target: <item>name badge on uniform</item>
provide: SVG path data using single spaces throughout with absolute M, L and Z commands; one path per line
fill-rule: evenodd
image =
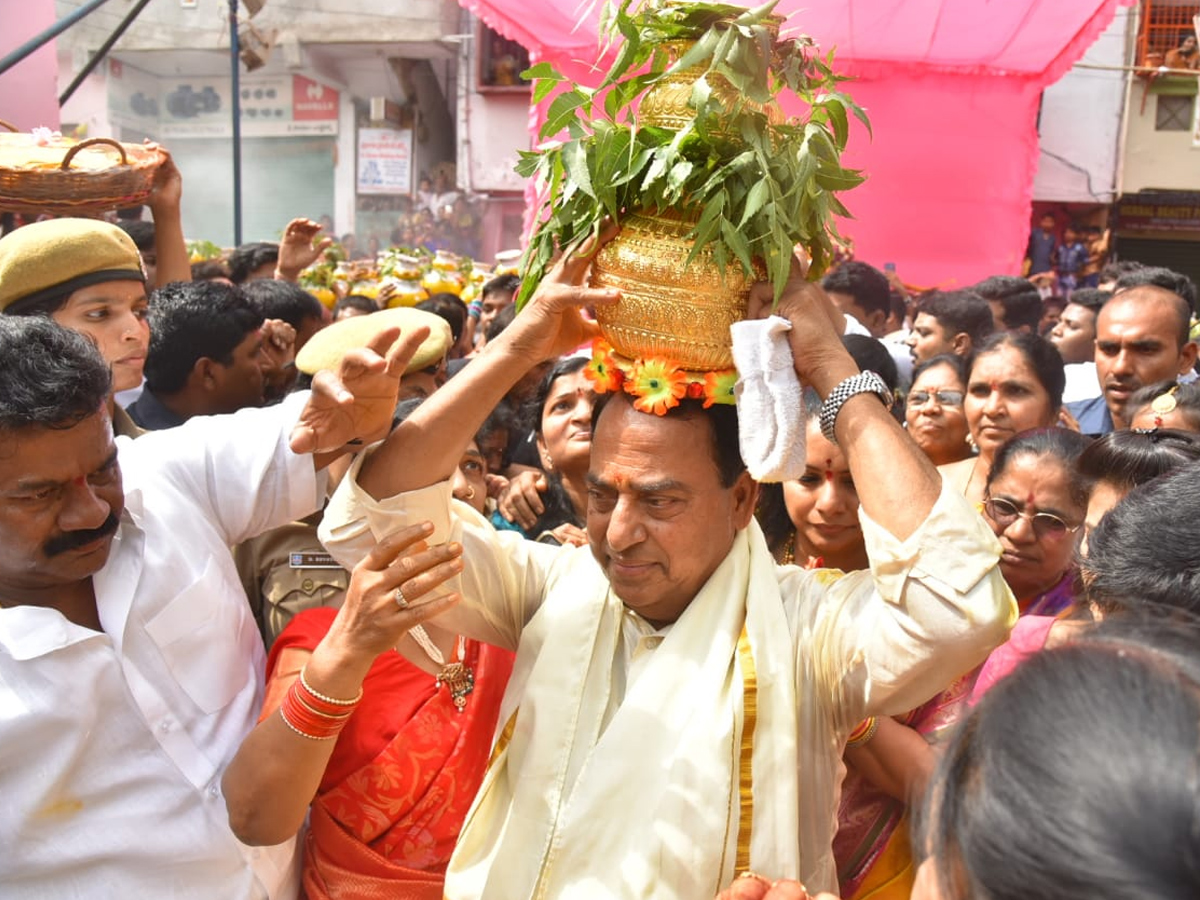
M 325 552 L 291 552 L 289 556 L 289 569 L 341 569 L 342 567 L 331 555 Z

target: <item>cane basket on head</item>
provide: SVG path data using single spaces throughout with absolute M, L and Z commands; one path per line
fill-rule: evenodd
M 40 129 L 35 133 L 21 133 L 10 123 L 0 120 L 0 138 L 0 210 L 30 214 L 88 216 L 145 203 L 150 195 L 155 174 L 164 157 L 160 150 L 101 137 L 77 141 Z

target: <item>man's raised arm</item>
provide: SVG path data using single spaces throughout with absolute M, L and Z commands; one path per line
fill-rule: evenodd
M 879 397 L 867 392 L 850 395 L 835 412 L 834 426 L 837 442 L 846 455 L 863 510 L 876 522 L 897 538 L 904 541 L 925 521 L 942 491 L 941 477 L 914 441 L 906 434 Z M 798 263 L 774 313 L 793 323 L 789 336 L 795 369 L 801 383 L 812 387 L 828 405 L 831 394 L 860 371 L 842 343 L 835 325 L 839 315 L 822 288 L 802 279 Z M 772 295 L 770 285 L 757 285 L 750 299 L 751 316 L 768 314 Z
M 449 479 L 460 458 L 462 450 L 504 395 L 532 366 L 571 350 L 594 337 L 598 327 L 581 316 L 582 306 L 603 305 L 617 301 L 617 292 L 584 288 L 580 283 L 600 242 L 591 240 L 561 259 L 543 281 L 524 310 L 487 349 L 419 407 L 364 462 L 358 476 L 359 486 L 377 500 Z M 599 241 L 609 238 L 615 231 L 609 228 Z

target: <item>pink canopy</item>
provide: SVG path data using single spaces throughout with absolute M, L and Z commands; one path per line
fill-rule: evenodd
M 57 99 L 57 80 L 58 68 L 55 43 L 51 41 L 0 75 L 0 117 L 25 132 L 40 125 L 57 129 L 60 120 Z M 0 3 L 0 57 L 5 56 L 55 23 L 55 0 L 26 0 L 21 3 Z
M 856 257 L 880 267 L 894 261 L 901 277 L 910 284 L 948 287 L 965 286 L 992 274 L 1018 274 L 1029 230 L 1033 181 L 1038 155 L 1036 116 L 1041 91 L 1064 74 L 1111 21 L 1117 8 L 1134 0 L 781 0 L 775 12 L 787 15 L 787 28 L 810 34 L 823 48 L 836 48 L 836 68 L 855 79 L 846 89 L 869 113 L 874 133 L 872 140 L 861 127 L 852 137 L 844 162 L 865 170 L 870 180 L 843 198 L 856 219 L 841 224 L 843 233 L 854 240 Z M 596 23 L 599 1 L 581 23 L 574 4 L 560 0 L 459 0 L 496 31 L 527 46 L 534 61 L 547 61 L 585 84 L 599 79 L 589 69 L 597 54 Z

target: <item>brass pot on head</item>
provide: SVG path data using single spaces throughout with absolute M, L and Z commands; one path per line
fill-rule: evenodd
M 623 297 L 617 305 L 597 308 L 597 319 L 604 337 L 618 354 L 629 359 L 656 357 L 669 359 L 688 370 L 707 371 L 733 368 L 730 325 L 745 318 L 751 282 L 731 253 L 723 276 L 708 247 L 685 267 L 693 243 L 687 239 L 699 216 L 684 217 L 672 210 L 639 210 L 622 219 L 620 234 L 603 248 L 593 262 L 591 284 L 596 287 L 619 289 Z M 679 130 L 689 125 L 697 115 L 689 102 L 695 82 L 706 73 L 702 65 L 661 77 L 642 97 L 638 115 L 641 126 Z M 764 113 L 771 124 L 782 121 L 782 113 L 774 103 L 764 105 L 746 101 L 722 75 L 709 74 L 710 89 L 727 110 L 739 107 Z M 676 41 L 667 47 L 673 61 L 680 59 L 691 44 Z M 719 129 L 716 135 L 735 141 L 739 135 Z M 765 266 L 758 266 L 757 280 L 767 277 Z
M 658 357 L 672 360 L 685 369 L 707 371 L 733 367 L 730 326 L 746 317 L 750 284 L 736 260 L 727 264 L 724 279 L 708 248 L 688 266 L 684 265 L 693 245 L 685 237 L 695 224 L 669 212 L 655 213 L 642 212 L 623 219 L 621 233 L 599 252 L 592 266 L 592 286 L 619 289 L 623 298 L 616 305 L 597 308 L 597 319 L 605 339 L 618 354 L 629 359 Z

